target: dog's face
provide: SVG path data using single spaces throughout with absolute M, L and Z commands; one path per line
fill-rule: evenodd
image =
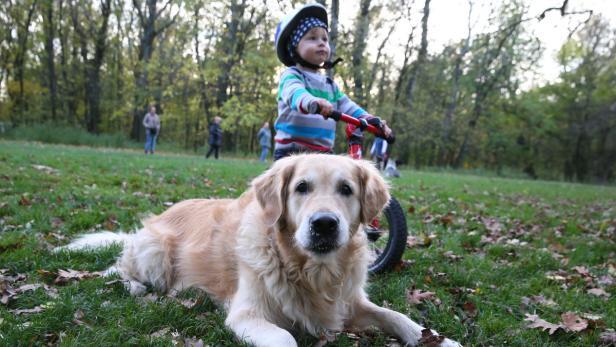
M 339 156 L 319 154 L 307 154 L 294 156 L 277 161 L 273 167 L 253 182 L 254 187 L 266 221 L 270 225 L 277 223 L 282 226 L 283 232 L 290 232 L 297 248 L 312 255 L 319 256 L 330 254 L 346 245 L 361 223 L 369 223 L 382 209 L 389 199 L 387 185 L 376 170 L 370 163 Z

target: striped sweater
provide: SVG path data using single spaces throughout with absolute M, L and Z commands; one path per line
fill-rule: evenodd
M 283 148 L 290 143 L 307 144 L 312 150 L 330 151 L 333 147 L 335 138 L 336 121 L 329 119 L 324 119 L 320 114 L 308 114 L 309 105 L 316 99 L 320 98 L 328 100 L 337 111 L 357 117 L 368 113 L 348 98 L 340 89 L 336 83 L 326 76 L 321 74 L 292 67 L 285 70 L 280 77 L 278 96 L 278 117 L 275 123 L 276 135 L 275 134 L 276 148 Z

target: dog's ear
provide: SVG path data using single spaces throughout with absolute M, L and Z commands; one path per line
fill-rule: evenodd
M 357 176 L 359 179 L 360 192 L 361 212 L 360 218 L 362 223 L 367 224 L 371 222 L 382 210 L 387 204 L 390 199 L 389 189 L 388 185 L 374 166 L 369 162 L 361 160 L 357 160 Z
M 294 171 L 295 161 L 294 157 L 290 157 L 279 160 L 267 171 L 253 180 L 252 185 L 259 203 L 264 212 L 265 223 L 269 225 L 274 225 L 283 214 L 285 210 L 288 192 L 288 185 Z

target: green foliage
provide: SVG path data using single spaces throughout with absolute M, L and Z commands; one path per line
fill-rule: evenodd
M 96 147 L 112 147 L 117 148 L 126 147 L 130 144 L 126 135 L 121 133 L 111 134 L 105 134 L 97 135 L 89 133 L 83 129 L 67 126 L 63 126 L 52 124 L 40 124 L 42 125 L 27 126 L 19 127 L 12 129 L 2 136 L 8 139 L 36 141 L 46 143 L 59 144 L 82 145 Z

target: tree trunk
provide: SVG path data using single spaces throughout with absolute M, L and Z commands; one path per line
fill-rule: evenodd
M 45 46 L 47 69 L 47 82 L 49 90 L 50 99 L 51 117 L 52 121 L 56 121 L 57 117 L 56 111 L 57 107 L 57 82 L 55 69 L 53 39 L 54 41 L 55 31 L 53 21 L 54 0 L 47 0 L 45 5 L 46 9 L 44 18 L 45 40 Z
M 354 80 L 354 99 L 359 104 L 364 104 L 365 98 L 363 87 L 363 68 L 364 56 L 366 45 L 366 38 L 368 34 L 370 21 L 369 14 L 371 0 L 361 0 L 360 7 L 356 20 L 356 26 L 354 36 L 354 40 L 352 52 L 352 65 Z
M 221 44 L 222 44 L 222 58 L 220 64 L 220 70 L 217 82 L 217 97 L 216 102 L 218 107 L 220 107 L 226 102 L 229 97 L 229 86 L 231 79 L 231 70 L 235 62 L 234 57 L 237 52 L 237 46 L 239 38 L 239 32 L 240 22 L 244 15 L 247 6 L 245 0 L 240 3 L 236 0 L 232 0 L 230 6 L 230 21 L 226 23 L 227 30 L 226 37 Z
M 100 129 L 99 129 L 101 120 L 100 109 L 100 71 L 106 49 L 106 39 L 108 28 L 108 21 L 111 11 L 111 0 L 105 0 L 105 2 L 101 4 L 101 9 L 102 21 L 101 26 L 96 32 L 94 57 L 88 64 L 88 79 L 86 91 L 90 92 L 87 99 L 90 106 L 90 115 L 86 118 L 88 119 L 87 130 L 92 133 L 99 133 Z
M 201 101 L 200 103 L 201 109 L 206 120 L 205 124 L 209 124 L 211 121 L 209 111 L 210 103 L 208 93 L 207 82 L 205 76 L 205 62 L 202 57 L 199 38 L 200 24 L 199 26 L 200 11 L 201 7 L 195 7 L 194 18 L 193 36 L 198 70 L 198 78 L 199 90 Z M 199 132 L 199 121 L 202 115 L 198 115 L 196 118 L 195 130 L 197 135 Z M 211 41 L 212 36 L 210 36 Z
M 439 154 L 439 165 L 443 166 L 453 164 L 452 150 L 450 147 L 452 140 L 452 131 L 453 121 L 458 102 L 460 85 L 460 78 L 462 75 L 462 68 L 463 60 L 470 48 L 471 30 L 471 18 L 473 5 L 472 1 L 469 1 L 468 22 L 468 27 L 467 36 L 461 49 L 459 54 L 456 57 L 453 75 L 452 91 L 450 101 L 444 118 L 442 122 L 441 142 Z
M 145 10 L 141 8 L 142 3 L 138 0 L 133 0 L 133 7 L 137 11 L 141 32 L 140 43 L 138 53 L 138 63 L 134 72 L 136 84 L 136 89 L 134 97 L 133 119 L 130 137 L 138 142 L 143 137 L 142 126 L 142 118 L 147 110 L 147 95 L 149 94 L 148 83 L 148 67 L 154 48 L 154 42 L 157 36 L 173 24 L 177 17 L 178 13 L 170 20 L 157 27 L 157 22 L 160 22 L 160 17 L 172 0 L 167 1 L 161 10 L 157 12 L 157 4 L 158 0 L 146 0 Z
M 420 48 L 418 52 L 417 60 L 415 62 L 412 66 L 410 73 L 410 76 L 405 89 L 406 91 L 406 98 L 405 103 L 409 112 L 411 112 L 413 105 L 412 105 L 414 90 L 418 77 L 421 73 L 421 70 L 425 61 L 427 57 L 427 49 L 428 45 L 427 36 L 428 26 L 429 10 L 430 0 L 425 0 L 422 21 L 422 32 Z
M 16 71 L 16 78 L 19 84 L 19 89 L 13 111 L 11 114 L 11 118 L 13 125 L 17 124 L 24 119 L 26 105 L 24 95 L 24 72 L 26 56 L 27 44 L 30 31 L 30 27 L 37 4 L 37 0 L 33 0 L 30 4 L 27 14 L 26 19 L 24 23 L 17 23 L 17 35 L 18 47 L 14 61 L 14 67 Z
M 332 0 L 330 8 L 330 26 L 329 30 L 330 34 L 330 41 L 331 57 L 333 61 L 336 57 L 336 50 L 338 35 L 339 8 L 339 0 Z M 335 68 L 327 70 L 327 77 L 333 78 L 335 72 Z

